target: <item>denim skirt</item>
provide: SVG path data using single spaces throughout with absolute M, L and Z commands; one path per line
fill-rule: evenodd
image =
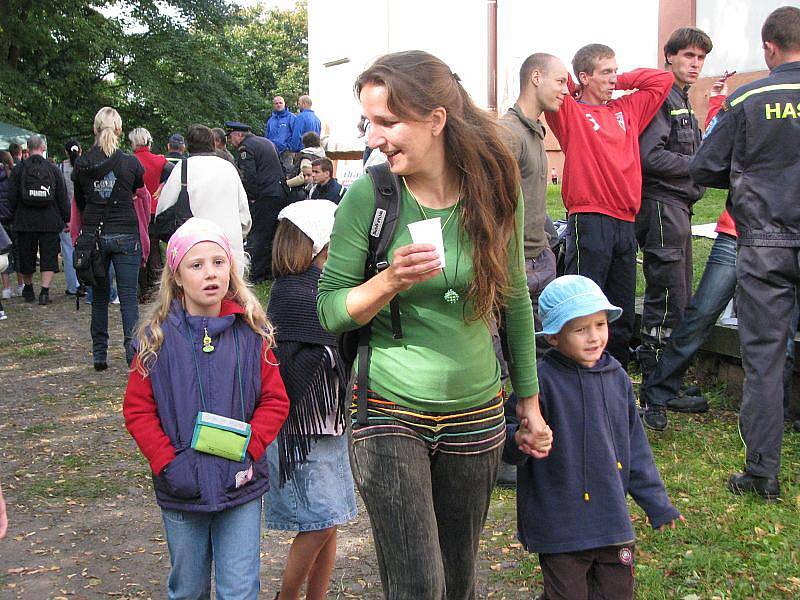
M 292 478 L 280 488 L 278 441 L 272 443 L 267 450 L 269 466 L 270 489 L 264 498 L 265 523 L 268 529 L 295 531 L 316 531 L 344 523 L 355 518 L 357 512 L 354 485 L 348 457 L 348 435 L 322 436 L 312 447 L 305 463 L 296 468 Z

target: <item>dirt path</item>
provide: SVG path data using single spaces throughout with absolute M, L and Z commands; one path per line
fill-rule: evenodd
M 89 330 L 90 307 L 84 304 L 76 313 L 74 301 L 63 294 L 63 276 L 56 275 L 51 293 L 54 303 L 46 308 L 17 299 L 3 302 L 10 319 L 0 322 L 0 478 L 8 505 L 10 523 L 8 537 L 0 543 L 0 599 L 113 598 L 164 598 L 169 559 L 159 513 L 153 497 L 148 467 L 124 428 L 120 409 L 126 378 L 119 311 L 111 306 L 109 370 L 99 375 L 92 369 Z M 522 550 L 514 543 L 513 494 L 498 495 L 492 507 L 481 546 L 480 598 L 531 598 L 528 588 L 507 589 L 497 572 L 518 566 Z M 329 598 L 382 598 L 367 514 L 362 509 L 358 518 L 340 529 L 337 562 Z M 264 598 L 273 598 L 292 536 L 273 532 L 263 532 L 261 579 Z

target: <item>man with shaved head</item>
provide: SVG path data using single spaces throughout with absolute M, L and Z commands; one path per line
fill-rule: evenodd
M 321 134 L 321 123 L 319 119 L 311 108 L 312 104 L 311 98 L 307 95 L 301 95 L 298 99 L 298 113 L 294 122 L 289 146 L 291 151 L 297 153 L 303 150 L 302 137 L 307 132 L 312 131 L 319 135 Z
M 557 112 L 568 92 L 567 85 L 568 76 L 566 66 L 557 58 L 547 53 L 535 53 L 526 58 L 520 69 L 520 92 L 515 104 L 499 120 L 503 139 L 517 161 L 520 170 L 524 205 L 524 254 L 528 287 L 532 302 L 536 330 L 541 331 L 541 321 L 538 314 L 538 299 L 544 287 L 556 277 L 556 257 L 550 248 L 548 231 L 555 231 L 546 210 L 547 171 L 548 166 L 544 140 L 546 131 L 539 119 L 543 112 Z M 498 473 L 498 484 L 510 486 L 516 482 L 516 467 L 503 462 Z M 499 336 L 495 336 L 495 347 L 499 350 Z M 498 359 L 503 358 L 498 350 Z
M 539 293 L 556 276 L 556 261 L 545 232 L 548 217 L 546 212 L 547 158 L 544 143 L 545 129 L 539 119 L 543 112 L 555 112 L 559 110 L 568 92 L 567 86 L 568 72 L 561 60 L 549 54 L 536 53 L 529 56 L 523 63 L 520 70 L 520 93 L 516 102 L 500 120 L 504 140 L 516 159 L 520 169 L 525 210 L 524 249 L 529 291 L 532 299 L 537 330 L 541 327 L 537 309 Z
M 273 111 L 265 125 L 264 137 L 268 139 L 274 144 L 278 154 L 285 169 L 290 168 L 293 162 L 294 155 L 290 147 L 290 141 L 296 116 L 287 109 L 283 96 L 276 96 L 273 100 Z

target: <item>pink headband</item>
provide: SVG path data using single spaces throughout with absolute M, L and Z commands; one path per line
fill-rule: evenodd
M 218 244 L 225 252 L 230 262 L 232 258 L 232 253 L 228 239 L 217 225 L 209 220 L 192 217 L 179 227 L 170 238 L 167 247 L 167 262 L 170 269 L 173 273 L 177 271 L 179 265 L 186 253 L 195 245 L 202 242 L 212 242 Z

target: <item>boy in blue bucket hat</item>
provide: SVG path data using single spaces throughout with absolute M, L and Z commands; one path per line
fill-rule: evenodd
M 546 600 L 602 598 L 633 599 L 633 557 L 635 536 L 626 500 L 628 492 L 642 508 L 656 530 L 667 524 L 672 528 L 685 518 L 671 504 L 657 470 L 638 412 L 630 380 L 618 361 L 605 351 L 608 338 L 608 323 L 620 317 L 622 310 L 610 303 L 596 283 L 581 275 L 568 275 L 557 278 L 545 288 L 538 301 L 543 327 L 542 334 L 551 346 L 538 366 L 541 411 L 553 432 L 553 447 L 547 458 L 533 459 L 519 450 L 519 434 L 526 426 L 515 418 L 515 398 L 509 401 L 507 436 L 503 459 L 518 466 L 517 535 L 527 551 L 538 553 L 544 579 L 544 593 L 539 597 Z

